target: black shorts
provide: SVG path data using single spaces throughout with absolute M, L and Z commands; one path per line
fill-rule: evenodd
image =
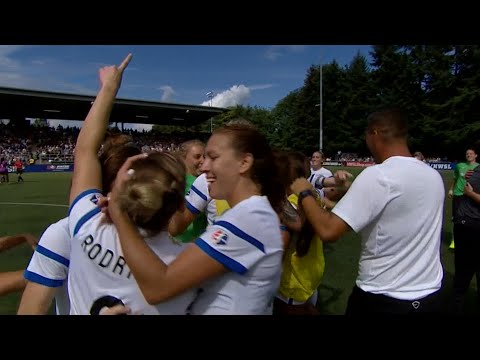
M 393 298 L 385 295 L 366 292 L 355 285 L 349 298 L 346 313 L 346 315 L 357 316 L 377 314 L 380 315 L 397 315 L 401 314 L 405 315 L 426 314 L 437 314 L 441 312 L 443 307 L 442 301 L 440 297 L 440 290 L 437 291 L 423 298 L 415 300 L 402 300 Z
M 456 216 L 457 210 L 461 201 L 462 201 L 463 195 L 460 196 L 454 195 L 452 199 L 452 219 Z
M 16 173 L 20 175 L 23 174 L 23 169 L 17 168 L 16 171 Z

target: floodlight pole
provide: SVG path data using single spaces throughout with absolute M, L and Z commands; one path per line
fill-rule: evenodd
M 206 92 L 206 96 L 210 99 L 210 103 L 209 106 L 212 107 L 213 92 L 211 91 L 207 93 Z M 213 117 L 211 117 L 210 120 L 210 131 L 212 134 L 213 130 Z
M 323 66 L 320 59 L 320 91 L 319 116 L 319 147 L 320 151 L 323 151 L 323 73 L 322 75 Z

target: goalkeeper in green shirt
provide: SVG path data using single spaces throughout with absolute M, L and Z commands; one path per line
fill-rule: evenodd
M 475 150 L 469 147 L 466 152 L 466 162 L 461 162 L 457 164 L 454 170 L 454 180 L 447 195 L 452 199 L 452 218 L 456 214 L 458 202 L 464 193 L 464 188 L 467 181 L 465 176 L 469 170 L 472 170 L 479 165 L 476 161 L 477 155 Z M 453 236 L 449 248 L 454 250 L 454 241 Z

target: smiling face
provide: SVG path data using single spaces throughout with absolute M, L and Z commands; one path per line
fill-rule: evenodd
M 311 166 L 313 170 L 317 170 L 321 168 L 323 163 L 323 157 L 321 153 L 317 151 L 313 153 L 311 159 Z
M 197 144 L 191 146 L 188 150 L 185 156 L 185 163 L 187 170 L 191 175 L 198 176 L 202 173 L 201 168 L 203 163 L 204 157 L 204 152 L 205 148 L 201 145 Z
M 470 149 L 466 151 L 466 158 L 467 162 L 471 164 L 475 162 L 477 157 L 477 155 L 474 150 Z
M 241 176 L 245 171 L 244 161 L 245 155 L 240 154 L 232 147 L 231 140 L 231 135 L 220 133 L 211 135 L 205 150 L 205 159 L 201 170 L 206 173 L 207 179 L 209 183 L 209 192 L 211 197 L 215 199 L 223 199 L 228 200 L 235 189 Z

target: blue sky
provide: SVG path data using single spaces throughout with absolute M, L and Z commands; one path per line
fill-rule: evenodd
M 122 98 L 189 104 L 210 105 L 206 92 L 213 92 L 212 106 L 226 107 L 239 104 L 271 108 L 292 91 L 302 86 L 309 66 L 321 63 L 329 63 L 334 59 L 342 65 L 346 65 L 359 52 L 369 58 L 369 45 L 198 45 L 52 45 L 0 45 L 0 86 L 94 95 L 98 89 L 97 69 L 102 66 L 119 63 L 129 51 L 133 53 L 133 58 L 124 75 L 122 86 L 117 96 Z

